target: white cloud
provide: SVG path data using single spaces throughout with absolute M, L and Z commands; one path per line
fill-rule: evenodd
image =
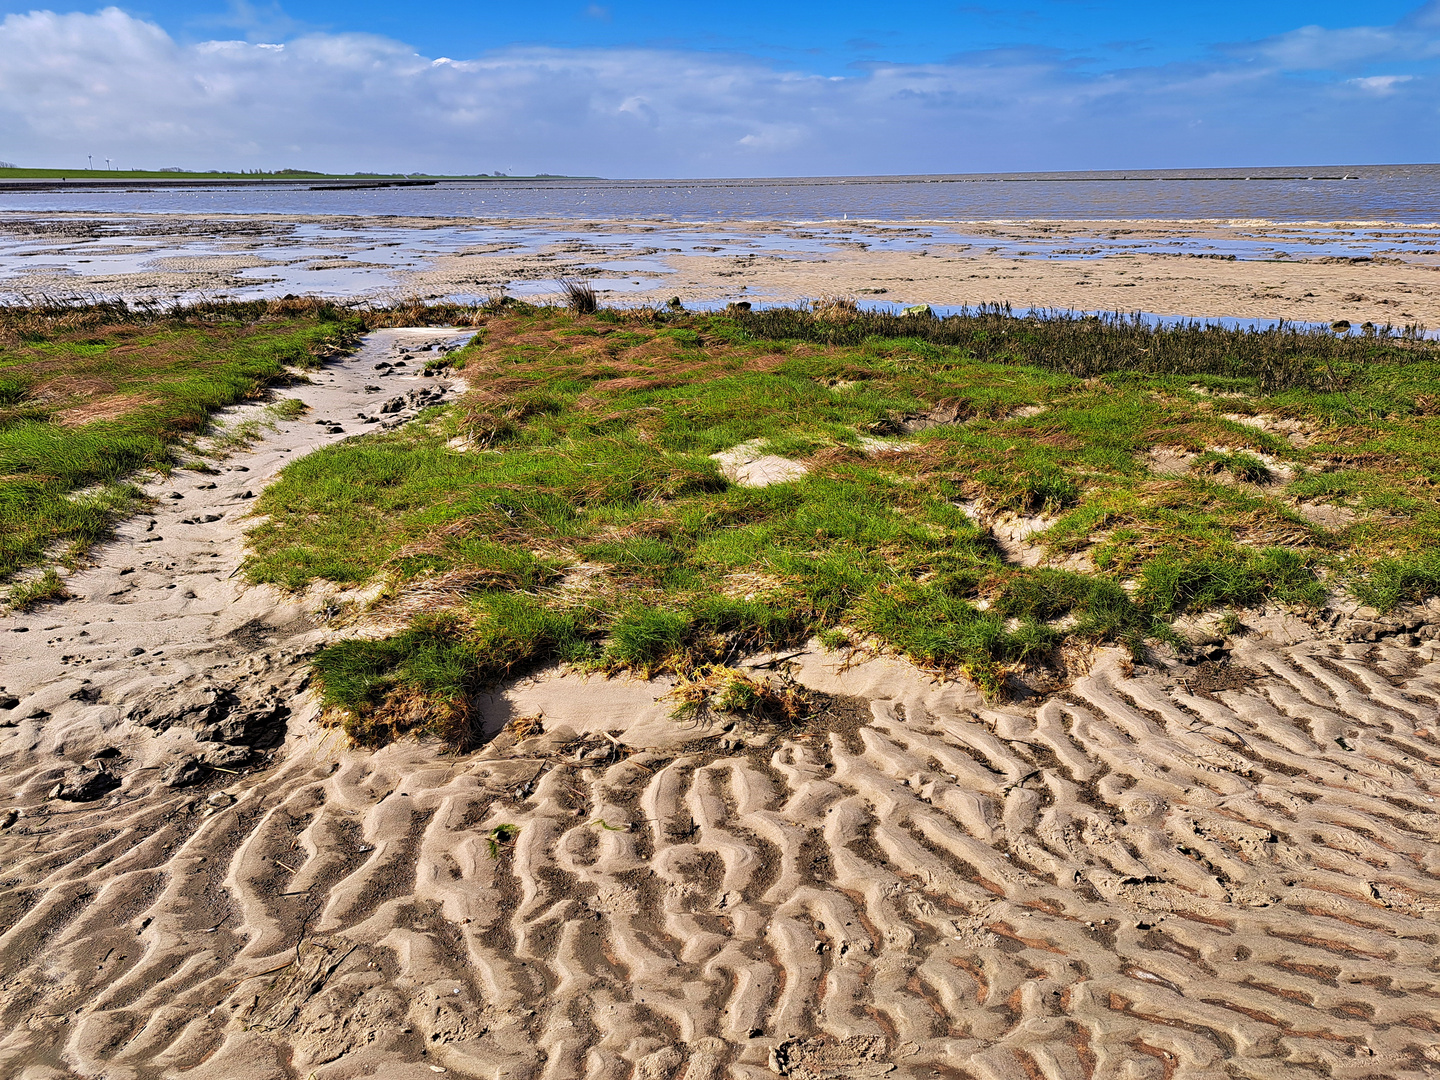
M 779 68 L 746 56 L 650 49 L 509 49 L 468 60 L 425 57 L 396 41 L 363 34 L 305 34 L 277 46 L 236 40 L 180 45 L 158 27 L 113 8 L 89 15 L 34 12 L 0 21 L 0 156 L 30 164 L 80 164 L 90 152 L 129 165 L 474 171 L 504 162 L 519 170 L 634 176 L 959 172 L 1009 169 L 1088 168 L 1332 160 L 1339 144 L 1347 160 L 1403 160 L 1440 135 L 1440 116 L 1420 91 L 1440 29 L 1440 0 L 1391 28 L 1301 32 L 1204 65 L 1125 69 L 1097 76 L 1077 73 L 1059 53 L 1019 52 L 963 57 L 944 64 L 875 64 L 838 78 Z M 1387 75 L 1363 70 L 1295 79 L 1293 70 L 1332 69 L 1338 55 L 1384 57 Z
M 1252 45 L 1231 47 L 1233 51 L 1241 55 L 1250 55 L 1291 70 L 1345 70 L 1357 65 L 1390 61 L 1422 61 L 1440 58 L 1440 0 L 1429 1 L 1404 18 L 1389 26 L 1360 26 L 1330 29 L 1317 26 L 1307 26 Z
M 1388 94 L 1393 93 L 1398 85 L 1412 81 L 1415 77 L 1411 75 L 1385 75 L 1364 77 L 1347 80 L 1349 84 L 1356 86 L 1362 90 L 1377 94 Z

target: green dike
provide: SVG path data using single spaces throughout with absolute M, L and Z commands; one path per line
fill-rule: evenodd
M 997 311 L 948 320 L 773 312 L 736 316 L 601 312 L 593 317 L 515 305 L 498 309 L 460 359 L 473 392 L 404 428 L 338 444 L 293 463 L 259 503 L 267 519 L 252 535 L 249 577 L 297 589 L 318 578 L 346 584 L 383 580 L 382 604 L 423 596 L 429 612 L 389 639 L 342 641 L 316 657 L 324 697 L 357 741 L 374 745 L 409 731 L 434 731 L 460 747 L 471 741 L 469 696 L 510 674 L 560 659 L 612 670 L 686 673 L 817 635 L 833 646 L 868 638 L 998 694 L 1020 673 L 1041 673 L 1063 643 L 1117 641 L 1139 652 L 1182 612 L 1274 602 L 1316 606 L 1336 587 L 1388 604 L 1437 589 L 1436 424 L 1427 396 L 1437 385 L 1436 349 L 1422 342 L 1192 329 L 1158 332 L 1124 320 L 1012 319 Z M 802 479 L 757 489 L 727 483 L 710 455 L 754 440 L 809 467 Z M 1054 566 L 1014 566 L 967 511 L 1044 515 L 1050 527 L 1034 537 Z M 1354 512 L 1350 523 L 1324 529 L 1299 514 L 1295 500 L 1319 497 Z M 1156 475 L 1145 458 L 1154 446 L 1178 447 L 1198 456 L 1186 475 Z M 1309 433 L 1305 446 L 1239 420 L 1263 414 L 1298 423 Z M 904 435 L 902 421 L 940 406 L 960 420 Z M 1295 479 L 1280 483 L 1260 455 Z M 1093 570 L 1063 562 L 1083 552 Z
M 117 304 L 78 308 L 0 309 L 0 580 L 62 548 L 59 556 L 72 565 L 124 515 L 141 507 L 140 490 L 128 481 L 138 470 L 170 468 L 175 445 L 205 429 L 211 411 L 263 393 L 266 387 L 286 380 L 286 369 L 313 366 L 317 356 L 346 346 L 359 326 L 353 317 L 323 302 L 224 304 L 162 312 L 129 309 Z M 10 602 L 25 605 L 56 595 L 29 588 L 13 592 Z

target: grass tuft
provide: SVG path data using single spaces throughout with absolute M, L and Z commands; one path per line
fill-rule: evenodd
M 567 306 L 577 315 L 594 315 L 598 309 L 598 300 L 593 284 L 588 281 L 579 279 L 561 278 L 558 283 Z
M 43 603 L 64 600 L 71 596 L 54 568 L 48 568 L 39 577 L 14 585 L 9 591 L 5 599 L 6 607 L 12 611 L 26 611 Z
M 783 678 L 767 679 L 733 668 L 718 664 L 705 666 L 690 674 L 681 673 L 670 696 L 677 704 L 672 714 L 678 719 L 691 720 L 718 713 L 738 718 L 748 724 L 791 729 L 804 725 L 814 711 L 814 705 L 803 689 L 796 684 Z
M 1262 484 L 1270 481 L 1273 474 L 1264 461 L 1248 452 L 1208 451 L 1199 455 L 1192 463 L 1191 469 L 1198 473 L 1216 474 L 1227 471 L 1235 480 L 1248 483 Z
M 1188 610 L 1202 610 L 1219 606 L 1252 607 L 1271 600 L 1287 604 L 1316 606 L 1325 602 L 1326 589 L 1316 576 L 1311 562 L 1302 553 L 1282 548 L 1270 548 L 1259 552 L 1236 550 L 1223 551 L 1214 555 L 1185 557 L 1171 554 L 1162 555 L 1149 562 L 1142 571 L 1137 599 L 1161 616 L 1172 616 Z
M 1358 584 L 1355 591 L 1359 599 L 1383 612 L 1388 612 L 1403 601 L 1413 601 L 1440 594 L 1440 553 L 1432 550 L 1406 557 L 1383 559 L 1375 565 L 1368 576 Z

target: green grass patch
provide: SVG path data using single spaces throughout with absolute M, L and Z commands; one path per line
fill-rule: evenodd
M 1317 605 L 1323 602 L 1327 591 L 1317 578 L 1309 561 L 1302 553 L 1279 547 L 1261 551 L 1227 550 L 1210 555 L 1188 556 L 1166 553 L 1146 563 L 1140 575 L 1139 599 L 1148 608 L 1166 617 L 1188 610 L 1202 610 L 1219 606 L 1250 607 L 1272 600 L 1295 605 Z
M 1435 350 L 1420 343 L 1190 328 L 1162 332 L 1123 320 L 1017 320 L 992 311 L 957 320 L 819 319 L 803 312 L 721 316 L 603 311 L 592 317 L 514 304 L 491 314 L 474 344 L 457 356 L 473 389 L 461 402 L 408 426 L 335 445 L 292 463 L 261 499 L 248 575 L 296 589 L 319 577 L 350 584 L 386 576 L 388 597 L 444 585 L 456 598 L 448 623 L 422 622 L 386 642 L 343 643 L 322 654 L 316 670 L 329 700 L 363 742 L 429 729 L 461 743 L 466 694 L 518 670 L 565 659 L 646 673 L 726 670 L 739 656 L 820 636 L 836 646 L 885 645 L 940 673 L 965 674 L 994 694 L 1058 663 L 1065 641 L 1125 643 L 1139 655 L 1151 639 L 1175 640 L 1167 622 L 1180 613 L 1272 603 L 1321 605 L 1329 587 L 1349 581 L 1405 598 L 1437 587 L 1415 554 L 1440 541 L 1440 520 L 1428 491 L 1440 463 L 1425 410 L 1393 408 L 1399 391 L 1434 377 Z M 741 488 L 725 480 L 711 455 L 747 442 L 803 462 L 807 475 L 766 489 Z M 1378 491 L 1392 509 L 1338 533 L 1310 526 L 1289 499 L 1366 497 Z M 1027 541 L 1043 548 L 1041 566 L 1010 565 L 988 526 L 1037 514 L 1050 525 Z M 1154 446 L 1232 446 L 1179 476 L 1150 474 L 1145 453 Z M 1247 412 L 1303 419 L 1317 433 L 1307 446 L 1225 419 L 1237 399 Z M 1262 451 L 1301 477 L 1286 490 L 1220 481 L 1263 480 Z M 1082 573 L 1049 565 L 1084 553 L 1096 569 Z M 1335 409 L 1340 386 L 1350 412 Z
M 1402 601 L 1417 600 L 1440 593 L 1440 553 L 1433 550 L 1400 558 L 1386 558 L 1375 564 L 1367 578 L 1357 584 L 1357 595 L 1365 602 L 1382 611 L 1389 611 Z
M 1192 465 L 1192 471 L 1213 474 L 1224 472 L 1229 474 L 1238 481 L 1260 484 L 1269 481 L 1271 477 L 1271 471 L 1263 460 L 1248 452 L 1207 451 L 1196 458 Z
M 47 602 L 64 599 L 70 596 L 54 567 L 46 569 L 42 575 L 31 580 L 19 583 L 10 588 L 5 598 L 5 606 L 13 611 L 23 611 Z
M 516 668 L 554 658 L 579 659 L 591 652 L 576 618 L 519 593 L 497 593 L 488 596 L 464 617 L 454 612 L 423 616 L 399 634 L 380 640 L 350 639 L 322 651 L 315 660 L 315 673 L 322 688 L 324 704 L 343 711 L 345 731 L 361 745 L 378 746 L 405 732 L 418 729 L 436 732 L 458 747 L 466 747 L 475 734 L 469 699 Z
M 157 312 L 106 304 L 88 308 L 0 309 L 0 580 L 58 548 L 73 562 L 92 543 L 106 535 L 117 516 L 134 511 L 138 492 L 124 480 L 139 470 L 169 468 L 175 445 L 205 431 L 213 410 L 263 394 L 268 386 L 285 380 L 287 368 L 308 367 L 349 343 L 360 324 L 354 317 L 320 302 L 269 305 L 244 304 Z M 220 440 L 239 446 L 258 433 L 239 425 Z M 298 401 L 274 406 L 276 417 L 293 414 Z

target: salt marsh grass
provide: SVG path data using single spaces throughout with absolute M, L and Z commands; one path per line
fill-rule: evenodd
M 893 649 L 938 672 L 968 677 L 993 694 L 1025 693 L 1063 678 L 1070 647 L 1111 640 L 1143 653 L 1181 613 L 1273 603 L 1314 608 L 1345 587 L 1393 604 L 1440 584 L 1424 555 L 1440 536 L 1431 484 L 1440 482 L 1435 423 L 1423 401 L 1440 377 L 1433 347 L 1411 341 L 1189 328 L 1158 330 L 1128 319 L 1015 318 L 990 310 L 958 320 L 872 315 L 846 308 L 719 315 L 601 311 L 593 315 L 511 303 L 487 313 L 474 343 L 456 357 L 473 389 L 462 401 L 407 427 L 332 446 L 293 463 L 260 503 L 269 519 L 254 533 L 249 575 L 296 589 L 319 577 L 346 584 L 383 579 L 382 606 L 434 591 L 449 599 L 390 639 L 347 641 L 320 655 L 316 668 L 327 699 L 358 740 L 375 743 L 418 728 L 467 744 L 470 696 L 509 674 L 557 661 L 686 677 L 816 635 L 852 647 Z M 804 465 L 804 473 L 765 488 L 727 481 L 712 454 L 750 444 Z M 1161 443 L 1199 456 L 1218 444 L 1227 456 L 1176 476 L 1150 472 L 1146 454 Z M 1360 508 L 1346 528 L 1321 529 L 1298 511 L 1319 498 Z M 1303 423 L 1312 434 L 1302 445 L 1268 427 L 1266 417 Z M 1285 464 L 1294 489 L 1269 475 L 1266 459 Z
M 309 299 L 174 308 L 40 305 L 0 312 L 0 574 L 10 574 L 61 548 L 71 563 L 141 501 L 135 471 L 167 469 L 177 448 L 206 430 L 214 409 L 268 393 L 295 372 L 345 350 L 367 326 L 474 325 L 476 340 L 447 361 L 464 370 L 471 392 L 407 425 L 328 447 L 295 461 L 262 497 L 247 574 L 297 590 L 316 580 L 381 584 L 380 605 L 405 614 L 401 632 L 338 642 L 315 660 L 325 698 L 357 740 L 376 744 L 411 730 L 432 730 L 459 747 L 474 741 L 473 693 L 514 673 L 557 661 L 696 680 L 748 654 L 819 637 L 837 647 L 894 650 L 941 674 L 969 678 L 992 694 L 1028 693 L 1057 684 L 1075 647 L 1117 641 L 1140 655 L 1183 613 L 1278 603 L 1313 609 L 1344 589 L 1381 608 L 1439 591 L 1440 379 L 1435 346 L 1413 338 L 1151 326 L 1135 319 L 1052 315 L 1020 319 L 994 308 L 951 318 L 876 315 L 847 304 L 723 314 L 542 308 L 500 297 L 482 306 L 398 303 L 352 310 Z M 750 488 L 727 478 L 716 455 L 743 445 L 792 463 L 782 483 Z M 16 597 L 27 604 L 54 597 L 59 578 L 40 575 Z M 1183 468 L 1152 472 L 1150 455 L 1163 446 Z M 282 400 L 259 422 L 295 412 Z
M 318 300 L 165 307 L 108 303 L 75 306 L 43 303 L 21 308 L 0 308 L 0 579 L 52 552 L 73 564 L 91 544 L 107 535 L 115 519 L 139 507 L 139 491 L 128 481 L 138 470 L 168 470 L 177 445 L 206 431 L 213 410 L 261 395 L 290 375 L 348 347 L 362 323 L 355 316 Z

